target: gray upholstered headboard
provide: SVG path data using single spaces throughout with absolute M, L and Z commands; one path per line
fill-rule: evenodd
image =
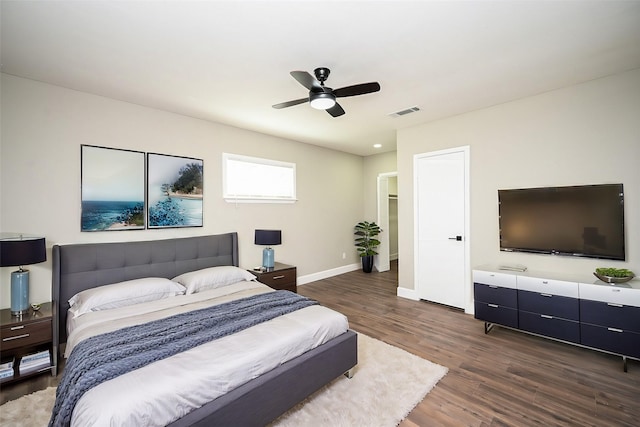
M 59 352 L 59 344 L 66 343 L 67 335 L 66 329 L 68 301 L 72 296 L 83 290 L 103 285 L 145 277 L 157 277 L 172 278 L 183 273 L 213 266 L 228 265 L 238 266 L 238 251 L 237 232 L 225 234 L 163 240 L 128 242 L 60 245 L 54 245 L 52 250 L 53 268 L 52 286 L 54 317 L 54 349 Z

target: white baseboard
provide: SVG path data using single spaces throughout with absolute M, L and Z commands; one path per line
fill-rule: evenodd
M 297 279 L 297 284 L 298 286 L 313 282 L 319 280 L 328 278 L 360 269 L 362 264 L 356 263 L 348 265 L 339 267 L 332 269 L 310 274 L 309 275 L 299 276 Z
M 397 296 L 417 301 L 421 299 L 419 297 L 417 291 L 413 289 L 409 289 L 401 287 L 397 287 Z
M 355 263 L 353 264 L 347 265 L 336 268 L 298 277 L 297 280 L 297 285 L 300 286 L 313 282 L 360 269 L 362 264 L 358 263 Z M 418 301 L 420 299 L 416 290 L 399 287 L 397 289 L 397 296 Z

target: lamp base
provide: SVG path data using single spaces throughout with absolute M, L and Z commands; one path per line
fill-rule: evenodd
M 263 249 L 263 259 L 262 264 L 265 269 L 274 268 L 274 251 L 272 248 L 268 247 L 268 248 Z
M 20 269 L 11 273 L 11 314 L 15 316 L 20 316 L 29 312 L 29 270 Z

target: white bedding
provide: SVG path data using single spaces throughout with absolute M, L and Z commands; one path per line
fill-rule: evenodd
M 345 332 L 349 326 L 345 316 L 325 307 L 315 305 L 282 316 L 149 365 L 101 384 L 87 392 L 78 402 L 72 416 L 72 426 L 163 426 L 254 378 Z M 66 354 L 70 354 L 74 346 L 87 337 L 163 317 L 273 290 L 258 282 L 242 282 L 233 285 L 196 294 L 179 296 L 111 310 L 87 313 L 68 322 L 68 326 L 72 331 L 67 342 Z

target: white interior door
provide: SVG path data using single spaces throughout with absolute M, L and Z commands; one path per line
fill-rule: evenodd
M 459 308 L 465 308 L 469 291 L 468 278 L 469 273 L 468 258 L 469 249 L 467 236 L 468 226 L 468 148 L 446 150 L 414 156 L 416 222 L 415 276 L 419 298 Z

